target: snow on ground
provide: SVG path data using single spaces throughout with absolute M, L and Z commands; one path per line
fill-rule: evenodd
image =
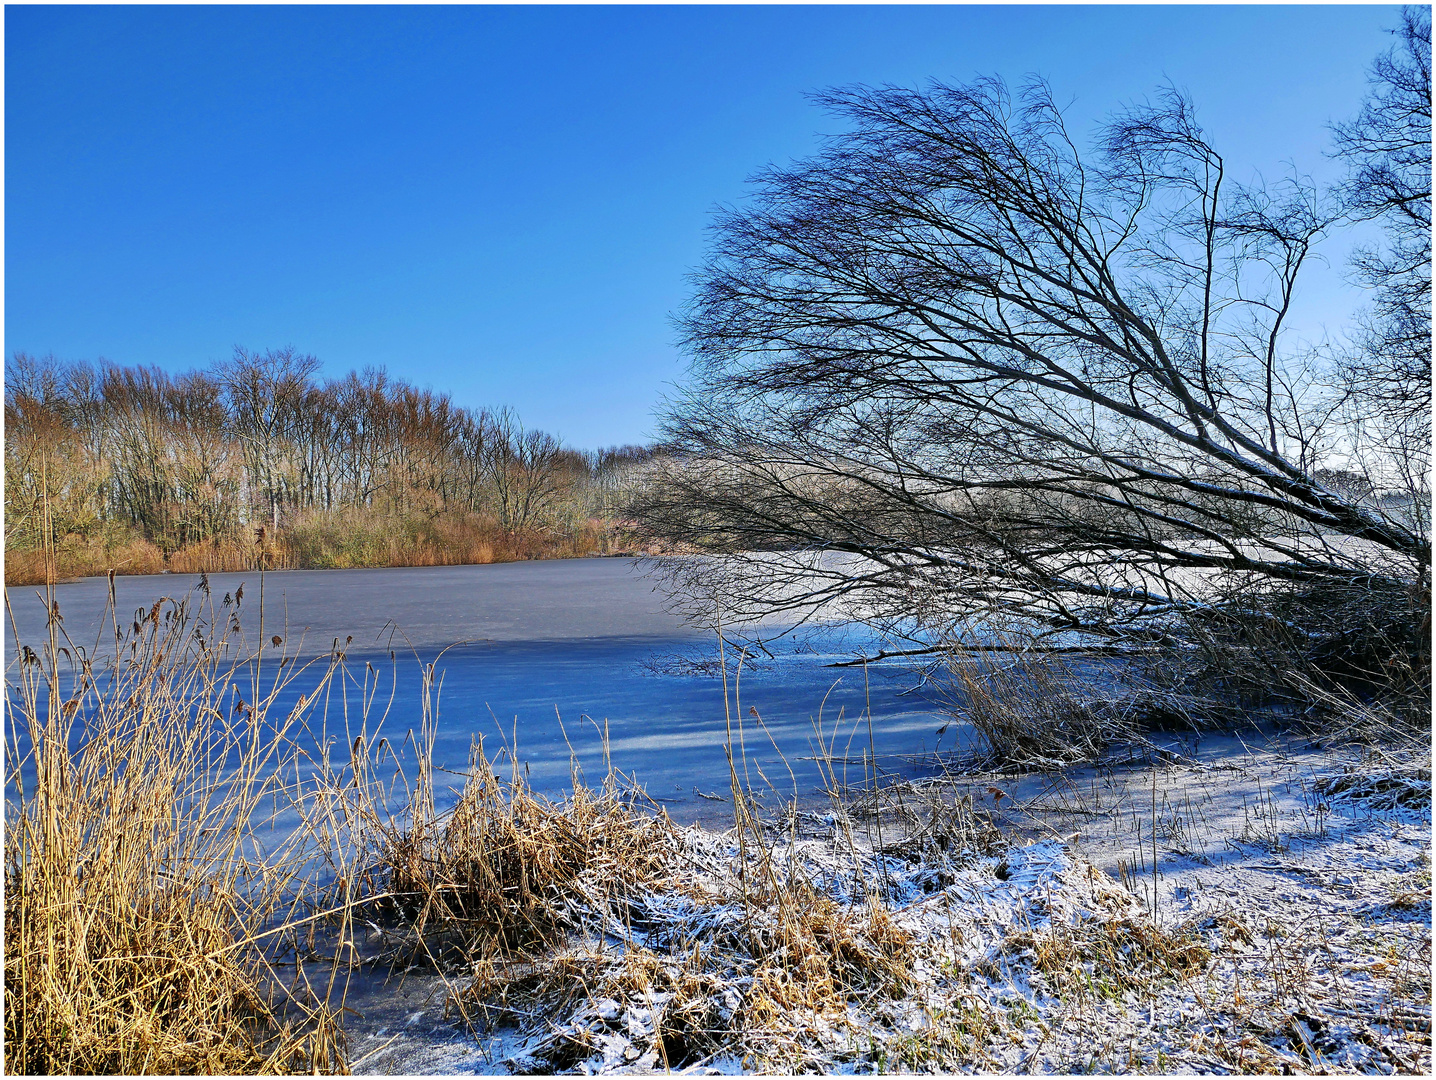
M 1052 776 L 935 778 L 894 792 L 881 816 L 837 805 L 827 814 L 797 812 L 770 824 L 768 862 L 751 849 L 742 863 L 735 834 L 685 830 L 682 863 L 662 886 L 634 898 L 588 897 L 589 930 L 558 953 L 496 973 L 475 989 L 467 976 L 414 974 L 353 997 L 352 1056 L 360 1072 L 932 1071 L 1069 1072 L 1073 1071 L 1420 1073 L 1430 1072 L 1431 822 L 1429 758 L 1327 753 L 1270 740 L 1258 747 L 1214 739 L 1200 756 L 1174 749 Z M 967 808 L 985 801 L 1004 831 L 989 829 Z M 761 896 L 764 872 L 788 889 L 787 901 Z M 795 902 L 794 882 L 812 884 L 811 898 Z

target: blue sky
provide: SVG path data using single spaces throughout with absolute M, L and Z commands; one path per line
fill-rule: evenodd
M 525 420 L 584 446 L 643 440 L 652 430 L 656 400 L 683 373 L 670 317 L 687 295 L 686 273 L 700 261 L 711 207 L 741 198 L 751 172 L 812 151 L 816 134 L 836 126 L 802 96 L 826 85 L 1042 74 L 1052 82 L 1078 132 L 1168 80 L 1194 95 L 1205 129 L 1239 176 L 1281 176 L 1290 162 L 1316 177 L 1333 177 L 1326 125 L 1358 108 L 1370 60 L 1389 45 L 1397 7 L 725 7 L 721 8 L 9 7 L 5 10 L 5 349 L 185 370 L 227 356 L 234 347 L 294 346 L 318 356 L 330 375 L 373 364 L 470 405 L 513 405 Z M 1340 284 L 1341 240 L 1304 299 L 1311 334 L 1358 299 Z

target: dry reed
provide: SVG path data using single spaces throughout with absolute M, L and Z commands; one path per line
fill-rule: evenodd
M 1118 734 L 1130 734 L 1131 728 L 1123 730 L 1092 696 L 1077 693 L 1071 667 L 1062 657 L 1026 651 L 1014 640 L 1010 651 L 1000 657 L 993 655 L 973 655 L 956 646 L 950 649 L 942 675 L 936 680 L 939 692 L 956 719 L 970 726 L 982 741 L 987 764 L 1047 767 L 1061 767 L 1097 756 Z
M 595 894 L 620 907 L 636 892 L 655 888 L 678 854 L 677 832 L 661 810 L 656 814 L 640 811 L 612 774 L 597 791 L 575 781 L 573 794 L 556 803 L 534 792 L 518 774 L 501 780 L 476 746 L 467 780 L 454 808 L 443 815 L 432 814 L 432 800 L 420 791 L 412 812 L 377 822 L 379 869 L 371 872 L 371 888 L 384 892 L 410 947 L 440 961 L 460 956 L 466 964 L 486 964 L 548 949 L 579 924 L 575 913 Z M 369 804 L 371 814 L 380 806 L 377 800 Z
M 629 532 L 601 519 L 586 520 L 564 528 L 532 527 L 514 530 L 504 528 L 494 519 L 477 514 L 403 515 L 357 509 L 330 512 L 304 511 L 288 520 L 277 536 L 270 529 L 258 541 L 252 536 L 222 536 L 167 551 L 135 530 L 109 530 L 93 535 L 60 537 L 50 554 L 40 548 L 8 547 L 5 554 L 5 585 L 40 585 L 115 571 L 122 574 L 195 574 L 267 569 L 339 569 L 375 567 L 466 565 L 637 552 Z
M 334 1001 L 283 991 L 270 961 L 285 924 L 304 919 L 302 873 L 315 853 L 302 832 L 262 845 L 265 816 L 295 797 L 291 771 L 299 762 L 305 703 L 275 713 L 274 703 L 295 676 L 293 665 L 279 664 L 279 644 L 246 648 L 237 608 L 164 599 L 124 620 L 112 610 L 104 636 L 112 638 L 113 657 L 102 662 L 99 641 L 87 648 L 70 640 L 51 591 L 48 640 L 38 652 L 26 644 L 13 662 L 7 702 L 5 876 L 5 1067 L 11 1073 L 258 1072 L 341 1068 L 344 1060 Z

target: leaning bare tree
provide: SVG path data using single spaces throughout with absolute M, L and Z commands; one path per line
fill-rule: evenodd
M 1302 343 L 1288 327 L 1302 271 L 1338 214 L 1300 181 L 1260 189 L 1236 183 L 1177 93 L 1116 117 L 1084 155 L 1041 82 L 1014 91 L 991 79 L 966 86 L 839 90 L 820 99 L 849 124 L 816 158 L 761 174 L 748 204 L 722 212 L 681 325 L 693 368 L 665 420 L 670 453 L 630 510 L 652 536 L 724 557 L 673 561 L 712 615 L 715 602 L 729 618 L 835 602 L 917 639 L 974 613 L 1005 613 L 1051 644 L 1170 642 L 1194 621 L 1265 605 L 1298 636 L 1341 634 L 1315 614 L 1336 596 L 1360 595 L 1429 609 L 1428 493 L 1401 488 L 1398 479 L 1426 476 L 1426 445 L 1406 448 L 1422 460 L 1395 463 L 1370 454 L 1322 349 Z

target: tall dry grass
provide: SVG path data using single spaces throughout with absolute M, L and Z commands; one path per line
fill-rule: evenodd
M 60 537 L 49 554 L 41 548 L 9 547 L 5 553 L 5 585 L 39 585 L 115 571 L 120 574 L 207 573 L 261 569 L 340 569 L 380 567 L 466 565 L 637 552 L 631 533 L 604 519 L 586 519 L 561 527 L 503 528 L 496 519 L 472 513 L 406 514 L 351 508 L 331 512 L 302 511 L 286 522 L 277 535 L 267 528 L 261 540 L 251 536 L 220 537 L 183 546 L 167 553 L 136 529 L 112 528 Z
M 1114 743 L 1140 743 L 1151 730 L 1196 730 L 1232 719 L 1236 715 L 1228 704 L 1170 677 L 1177 659 L 1171 649 L 1109 649 L 1088 645 L 1045 645 L 1020 628 L 976 621 L 945 639 L 941 648 L 942 661 L 932 672 L 930 684 L 953 719 L 970 727 L 977 738 L 976 755 L 966 762 L 980 768 L 1059 769 L 1096 758 Z
M 316 859 L 325 856 L 312 829 L 270 831 L 273 816 L 305 795 L 298 775 L 314 766 L 307 703 L 277 710 L 275 703 L 298 675 L 280 634 L 248 644 L 236 605 L 217 607 L 209 596 L 163 599 L 130 619 L 113 611 L 99 641 L 71 641 L 52 591 L 47 641 L 22 645 L 10 668 L 6 736 L 4 978 L 6 1071 L 18 1074 L 332 1071 L 343 1066 L 338 991 L 300 992 L 275 972 L 285 936 L 310 923 L 322 897 L 313 887 Z M 318 672 L 320 689 L 334 677 L 333 665 Z
M 572 795 L 555 802 L 533 791 L 518 773 L 501 779 L 477 748 L 457 804 L 442 816 L 421 810 L 386 822 L 376 831 L 381 875 L 369 888 L 391 895 L 390 910 L 416 953 L 444 966 L 458 961 L 468 970 L 485 969 L 516 957 L 542 955 L 579 926 L 580 907 L 593 895 L 621 905 L 625 897 L 659 885 L 679 854 L 677 832 L 664 813 L 645 812 L 612 774 L 596 789 L 575 778 Z
M 188 544 L 166 554 L 159 546 L 142 536 L 138 530 L 121 529 L 88 536 L 71 535 L 60 539 L 49 554 L 41 548 L 6 548 L 4 563 L 4 581 L 7 586 L 45 585 L 82 577 L 106 575 L 111 570 L 124 575 L 160 574 L 166 572 L 185 574 L 288 568 L 289 560 L 281 545 L 226 538 Z
M 940 696 L 958 721 L 970 725 L 980 741 L 984 757 L 989 763 L 1056 768 L 1097 756 L 1119 732 L 1088 694 L 1080 693 L 1070 665 L 1063 656 L 1025 649 L 1016 635 L 1003 639 L 1004 652 L 970 652 L 955 643 L 948 651 L 943 669 L 936 681 Z

